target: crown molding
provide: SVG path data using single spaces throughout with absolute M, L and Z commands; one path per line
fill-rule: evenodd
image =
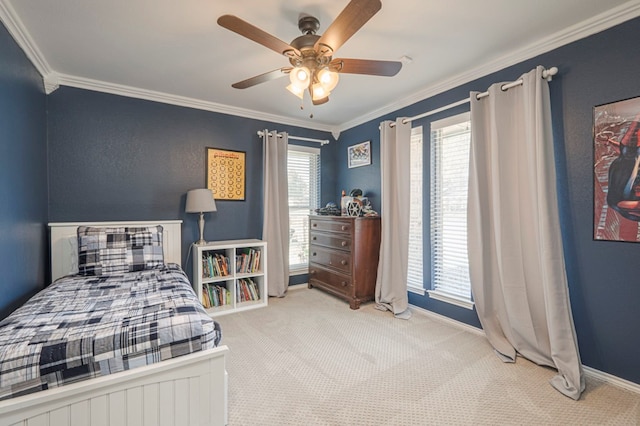
M 52 72 L 47 75 L 43 77 L 43 80 L 46 94 L 50 94 L 51 93 L 58 89 L 60 85 L 59 80 L 59 76 L 56 72 Z
M 257 111 L 181 96 L 101 81 L 63 74 L 59 74 L 58 79 L 59 85 L 67 86 L 124 96 L 180 106 L 238 116 L 281 124 L 301 127 L 303 128 L 331 132 L 336 129 L 332 126 L 326 125 Z
M 53 71 L 43 55 L 29 34 L 24 25 L 8 0 L 0 0 L 0 19 L 16 42 L 43 78 L 44 81 Z
M 344 131 L 382 116 L 391 113 L 469 82 L 505 68 L 597 33 L 634 18 L 640 16 L 640 0 L 632 0 L 618 7 L 614 8 L 596 16 L 548 36 L 514 52 L 438 83 L 427 87 L 407 97 L 386 105 L 357 118 L 344 123 L 338 126 L 338 131 Z M 486 88 L 479 88 L 480 91 Z

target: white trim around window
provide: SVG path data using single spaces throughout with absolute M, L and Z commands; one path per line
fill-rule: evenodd
M 435 290 L 426 290 L 430 298 L 451 304 L 464 308 L 471 310 L 475 309 L 474 308 L 474 302 L 466 299 L 464 299 Z

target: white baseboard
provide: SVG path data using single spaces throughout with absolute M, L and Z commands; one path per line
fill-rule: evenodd
M 607 373 L 601 371 L 594 368 L 583 365 L 584 372 L 589 376 L 595 379 L 617 387 L 625 389 L 635 393 L 640 394 L 640 385 Z
M 425 315 L 439 321 L 444 322 L 448 324 L 467 331 L 484 336 L 485 334 L 483 330 L 479 328 L 472 326 L 454 319 L 448 317 L 425 309 L 414 305 L 409 305 L 412 311 Z
M 640 384 L 635 383 L 601 371 L 594 368 L 583 365 L 584 373 L 592 378 L 603 382 L 635 393 L 640 395 Z M 484 331 L 481 329 L 464 323 L 459 321 L 425 309 L 414 305 L 409 305 L 412 311 L 427 316 L 431 318 L 448 324 L 463 330 L 476 334 L 485 335 Z

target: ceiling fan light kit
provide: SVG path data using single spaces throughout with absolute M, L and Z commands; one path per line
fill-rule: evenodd
M 291 84 L 285 88 L 290 92 L 303 100 L 305 91 L 309 91 L 314 106 L 328 102 L 331 91 L 335 89 L 339 81 L 339 73 L 344 73 L 383 76 L 395 76 L 400 70 L 403 63 L 396 61 L 386 61 L 340 58 L 333 59 L 334 52 L 340 47 L 380 10 L 382 5 L 380 0 L 351 0 L 345 8 L 321 36 L 316 34 L 320 26 L 318 19 L 312 16 L 305 15 L 299 19 L 298 26 L 303 35 L 299 36 L 289 44 L 233 15 L 223 15 L 218 20 L 219 25 L 287 57 L 291 66 L 277 69 L 233 84 L 234 88 L 244 89 L 289 74 Z

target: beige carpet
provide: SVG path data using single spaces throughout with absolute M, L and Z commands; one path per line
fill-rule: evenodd
M 350 310 L 347 303 L 319 291 L 305 289 L 290 291 L 283 299 L 269 298 L 269 307 L 216 318 L 223 328 L 223 341 L 230 349 L 227 367 L 229 375 L 229 420 L 231 425 L 631 425 L 640 424 L 640 395 L 588 378 L 586 391 L 578 402 L 559 394 L 547 382 L 556 372 L 519 358 L 515 364 L 504 364 L 495 355 L 483 336 L 417 313 L 408 321 L 394 319 L 391 314 L 374 309 L 373 304 L 366 304 L 357 311 Z

